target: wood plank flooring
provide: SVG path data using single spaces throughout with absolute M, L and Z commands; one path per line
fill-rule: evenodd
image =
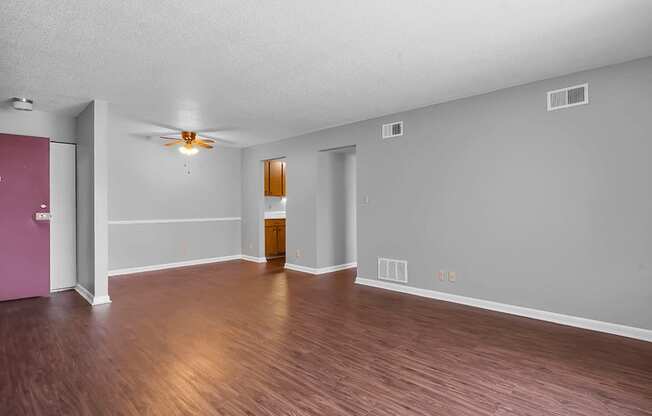
M 237 261 L 118 277 L 109 281 L 113 304 L 92 308 L 74 292 L 59 293 L 47 298 L 0 303 L 0 415 L 448 415 L 583 415 L 652 415 L 652 344 L 640 341 L 355 285 L 353 269 L 317 277 L 283 270 L 281 261 L 262 264 Z

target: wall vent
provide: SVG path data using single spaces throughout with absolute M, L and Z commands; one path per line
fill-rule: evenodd
M 378 278 L 382 280 L 386 280 L 395 282 L 406 283 L 408 282 L 408 274 L 407 261 L 384 258 L 378 258 Z
M 589 103 L 588 102 L 588 84 L 583 84 L 547 92 L 548 111 L 551 111 L 559 109 L 572 107 Z
M 403 124 L 402 120 L 397 122 L 394 122 L 382 125 L 382 138 L 384 139 L 396 137 L 403 135 Z

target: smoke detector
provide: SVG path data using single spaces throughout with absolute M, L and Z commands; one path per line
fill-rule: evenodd
M 32 111 L 33 109 L 33 100 L 25 98 L 14 97 L 11 101 L 12 101 L 12 105 L 14 109 L 24 111 Z

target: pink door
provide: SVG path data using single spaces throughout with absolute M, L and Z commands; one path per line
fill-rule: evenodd
M 48 221 L 35 221 L 35 212 L 49 212 L 49 140 L 45 138 L 0 134 L 0 301 L 37 296 L 47 296 L 49 292 L 49 238 L 50 226 Z

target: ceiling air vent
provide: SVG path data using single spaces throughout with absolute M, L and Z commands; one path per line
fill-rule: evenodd
M 571 107 L 588 103 L 588 84 L 584 84 L 547 92 L 548 111 Z
M 378 278 L 382 280 L 386 280 L 390 281 L 403 283 L 407 283 L 408 280 L 407 261 L 403 260 L 398 260 L 383 258 L 378 258 Z
M 384 139 L 396 137 L 403 135 L 403 121 L 395 122 L 382 125 L 382 138 Z

